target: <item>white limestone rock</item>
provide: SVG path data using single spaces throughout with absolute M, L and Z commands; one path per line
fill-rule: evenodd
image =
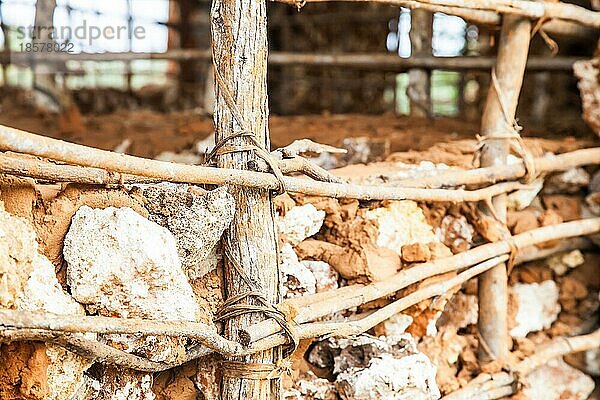
M 316 282 L 316 293 L 324 292 L 338 288 L 339 274 L 327 263 L 322 261 L 304 260 L 299 262 L 312 273 Z
M 472 245 L 475 232 L 474 227 L 469 223 L 464 215 L 457 216 L 447 215 L 442 219 L 440 227 L 436 229 L 436 233 L 439 240 L 440 241 L 451 249 L 454 254 L 468 250 Z
M 317 233 L 320 229 L 323 223 L 326 214 L 325 211 L 317 210 L 315 206 L 311 204 L 304 204 L 306 205 L 292 207 L 284 216 L 279 218 L 278 223 L 279 232 L 284 234 L 287 241 L 293 245 L 300 243 L 303 240 Z
M 351 400 L 367 400 L 379 398 L 383 399 L 412 400 L 428 400 L 439 399 L 441 395 L 435 381 L 436 368 L 422 352 L 397 359 L 389 354 L 382 354 L 381 357 L 372 359 L 368 367 L 363 369 L 351 368 L 338 375 L 336 384 L 342 399 Z
M 592 349 L 585 352 L 585 357 L 584 355 L 585 363 L 585 371 L 595 376 L 600 376 L 600 348 L 595 348 L 597 349 Z
M 318 342 L 312 347 L 307 357 L 307 361 L 318 368 L 329 370 L 335 377 L 335 385 L 341 398 L 345 400 L 357 400 L 381 398 L 386 399 L 437 399 L 441 396 L 435 380 L 436 368 L 425 355 L 418 350 L 415 340 L 408 334 L 402 334 L 395 337 L 386 337 L 376 338 L 366 334 L 362 334 L 351 338 L 332 338 Z
M 560 173 L 551 176 L 545 184 L 544 192 L 549 194 L 556 193 L 575 193 L 589 185 L 591 178 L 588 172 L 584 169 L 580 167 L 576 167 Z
M 457 292 L 450 299 L 445 306 L 437 326 L 446 326 L 450 325 L 455 327 L 458 329 L 467 327 L 469 325 L 477 324 L 479 312 L 477 296 L 466 294 L 462 292 Z
M 281 279 L 282 285 L 281 292 L 284 298 L 288 298 L 316 293 L 317 282 L 312 272 L 305 265 L 298 261 L 298 257 L 289 243 L 285 243 L 280 250 L 281 257 L 280 262 L 280 273 L 283 278 Z
M 152 390 L 153 380 L 153 373 L 140 372 L 109 366 L 104 366 L 101 375 L 98 392 L 94 398 L 96 400 L 154 400 L 156 397 Z
M 432 227 L 428 224 L 421 208 L 419 208 L 416 202 L 408 200 L 400 201 L 389 201 L 385 207 L 369 210 L 366 214 L 366 218 L 377 222 L 379 228 L 376 242 L 377 246 L 389 249 L 400 255 L 402 246 L 415 243 L 426 243 L 439 241 L 434 234 Z
M 385 334 L 386 340 L 392 342 L 401 340 L 405 333 L 407 328 L 413 323 L 413 317 L 407 314 L 397 313 L 382 323 Z
M 595 385 L 593 380 L 588 376 L 580 371 L 566 364 L 561 358 L 550 361 L 546 364 L 530 373 L 526 379 L 527 384 L 523 390 L 523 394 L 530 399 L 559 400 L 583 400 L 587 399 L 594 389 Z
M 557 254 L 548 258 L 546 261 L 547 265 L 559 276 L 566 274 L 569 270 L 575 268 L 580 265 L 582 265 L 585 261 L 584 257 L 580 250 L 574 250 L 569 252 Z
M 537 179 L 527 186 L 531 188 L 517 190 L 511 193 L 507 197 L 507 208 L 510 210 L 522 210 L 530 205 L 542 189 L 544 185 L 544 179 Z
M 217 264 L 216 246 L 222 235 L 233 219 L 235 211 L 235 201 L 224 186 L 206 193 L 201 189 L 187 185 L 167 183 L 156 184 L 143 187 L 143 195 L 147 201 L 146 207 L 149 212 L 148 219 L 168 229 L 176 239 L 177 251 L 182 263 L 182 267 L 189 279 L 197 279 L 216 268 Z
M 338 341 L 341 352 L 335 359 L 336 384 L 340 397 L 345 400 L 366 400 L 375 398 L 405 400 L 411 399 L 426 400 L 438 400 L 441 396 L 435 380 L 436 368 L 425 354 L 418 351 L 413 338 L 409 335 L 405 335 L 393 344 L 364 335 L 355 338 Z
M 14 308 L 18 297 L 23 290 L 25 286 L 30 274 L 34 268 L 34 258 L 37 253 L 37 244 L 35 238 L 35 232 L 33 228 L 26 219 L 14 216 L 4 210 L 3 202 L 0 202 L 0 307 L 5 308 Z
M 555 282 L 550 280 L 539 283 L 533 283 L 529 284 L 519 283 L 511 286 L 511 290 L 517 304 L 518 309 L 515 319 L 516 324 L 510 331 L 511 336 L 516 337 L 525 337 L 529 332 L 533 332 L 549 328 L 554 321 L 556 320 L 561 308 L 558 302 L 559 294 L 559 289 Z
M 34 257 L 34 267 L 22 293 L 17 300 L 17 308 L 30 311 L 42 311 L 62 315 L 86 315 L 83 306 L 76 302 L 71 296 L 64 292 L 57 279 L 54 270 L 54 265 L 45 257 L 37 253 Z M 47 370 L 47 380 L 50 391 L 48 400 L 61 400 L 70 397 L 83 383 L 83 374 L 93 363 L 89 360 L 79 356 L 59 346 L 47 345 L 46 353 L 50 360 Z M 91 339 L 95 339 L 95 334 L 86 334 Z
M 193 292 L 182 270 L 173 235 L 166 229 L 144 218 L 130 208 L 119 208 L 93 209 L 83 205 L 75 214 L 65 239 L 63 253 L 68 265 L 67 270 L 68 283 L 76 300 L 85 305 L 90 312 L 108 316 L 117 316 L 127 318 L 140 318 L 194 321 L 198 311 Z
M 283 396 L 284 400 L 334 400 L 338 399 L 337 392 L 335 388 L 335 384 L 326 379 L 317 377 L 313 372 L 309 371 L 301 374 L 298 378 L 294 379 L 292 387 L 284 391 Z
M 163 320 L 182 320 L 195 321 L 199 312 L 192 289 L 181 267 L 173 235 L 165 228 L 144 218 L 129 208 L 118 208 L 94 209 L 83 205 L 73 218 L 64 243 L 64 256 L 67 263 L 67 277 L 73 296 L 91 312 L 106 316 Z M 184 354 L 184 341 L 178 338 L 152 337 L 143 338 L 137 335 L 104 335 L 103 339 L 109 344 L 118 344 L 127 351 L 149 356 L 153 361 L 177 362 Z

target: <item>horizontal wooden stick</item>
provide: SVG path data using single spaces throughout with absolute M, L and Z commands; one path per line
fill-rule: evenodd
M 440 171 L 432 176 L 415 179 L 406 179 L 394 182 L 397 186 L 406 187 L 433 188 L 450 187 L 465 185 L 475 185 L 487 183 L 494 183 L 502 181 L 522 178 L 527 173 L 523 162 L 512 164 L 505 164 L 492 167 L 480 168 L 469 170 L 458 170 Z M 600 148 L 588 148 L 566 153 L 535 158 L 534 161 L 535 168 L 538 173 L 545 173 L 559 171 L 564 171 L 584 165 L 600 164 Z
M 122 174 L 118 172 L 113 172 L 102 169 L 73 165 L 57 164 L 32 157 L 25 158 L 21 155 L 6 153 L 0 153 L 0 172 L 17 176 L 30 177 L 39 180 L 55 182 L 69 182 L 98 185 L 110 185 L 160 182 L 160 179 L 155 179 L 132 175 Z
M 514 374 L 510 374 L 503 372 L 492 374 L 481 374 L 464 387 L 444 397 L 442 400 L 478 400 L 483 398 L 490 399 L 499 399 L 514 393 L 514 383 L 515 375 L 526 376 L 549 361 L 556 358 L 569 354 L 588 350 L 600 347 L 600 329 L 585 335 L 571 337 L 562 337 L 554 339 L 549 343 L 539 347 L 537 351 L 532 355 L 524 359 L 513 368 Z M 502 388 L 510 387 L 511 391 L 507 393 Z
M 472 22 L 484 24 L 499 25 L 500 14 L 508 14 L 517 15 L 532 19 L 539 19 L 543 18 L 564 20 L 596 28 L 600 27 L 600 13 L 571 4 L 559 2 L 533 2 L 522 0 L 345 0 L 349 2 L 363 2 L 387 4 L 414 9 L 421 9 L 433 12 L 440 12 L 461 17 Z M 293 5 L 304 3 L 316 3 L 329 2 L 333 0 L 277 0 L 280 2 Z
M 354 321 L 344 322 L 319 322 L 302 324 L 297 327 L 296 331 L 300 339 L 306 339 L 329 335 L 337 337 L 346 337 L 363 333 L 396 314 L 426 299 L 445 294 L 453 288 L 507 260 L 507 255 L 496 257 L 474 266 L 452 278 L 445 281 L 429 285 L 414 292 L 364 317 Z M 284 344 L 288 338 L 284 335 L 279 333 L 253 343 L 252 350 L 257 351 Z
M 268 61 L 270 66 L 302 65 L 307 66 L 357 68 L 355 69 L 397 72 L 402 72 L 412 68 L 455 70 L 472 70 L 489 71 L 495 63 L 495 57 L 469 56 L 444 57 L 428 56 L 412 56 L 408 58 L 403 58 L 391 53 L 304 53 L 290 52 L 270 52 Z M 43 62 L 59 62 L 63 63 L 70 60 L 81 61 L 100 61 L 157 59 L 180 60 L 210 60 L 210 51 L 195 49 L 173 49 L 163 53 L 139 53 L 135 52 L 99 53 L 75 53 L 53 52 L 43 55 Z M 527 66 L 527 71 L 565 71 L 571 73 L 574 62 L 582 59 L 582 57 L 568 57 L 564 56 L 550 57 L 533 56 L 528 59 Z M 11 52 L 7 63 L 29 66 L 32 61 L 30 53 Z
M 72 334 L 67 334 L 57 331 L 38 329 L 26 329 L 21 328 L 17 329 L 0 330 L 0 342 L 27 341 L 42 341 L 55 344 L 92 361 L 119 366 L 125 368 L 149 372 L 157 372 L 173 368 L 203 356 L 213 351 L 203 346 L 196 346 L 187 351 L 184 359 L 176 363 L 169 363 L 152 361 L 144 357 L 137 356 L 115 348 L 95 340 L 89 339 L 83 336 Z
M 186 337 L 197 341 L 201 344 L 210 349 L 225 355 L 234 356 L 240 353 L 243 349 L 242 345 L 236 342 L 225 339 L 219 335 L 214 327 L 201 323 L 186 321 L 156 321 L 141 319 L 130 319 L 95 316 L 81 316 L 59 315 L 50 313 L 16 310 L 0 309 L 0 330 L 22 328 L 31 329 L 54 330 L 70 333 L 110 333 L 156 335 L 161 335 L 181 337 Z
M 94 168 L 90 173 L 95 179 L 99 175 L 98 168 L 130 175 L 175 182 L 183 182 L 195 184 L 212 184 L 221 185 L 226 184 L 275 190 L 279 188 L 279 183 L 274 175 L 250 171 L 179 164 L 148 159 L 93 148 L 66 142 L 42 136 L 0 125 L 0 150 L 18 152 Z M 409 199 L 421 201 L 473 202 L 483 200 L 487 200 L 496 195 L 526 187 L 517 182 L 507 182 L 472 191 L 461 190 L 428 189 L 373 186 L 322 182 L 290 177 L 283 177 L 287 191 L 306 194 L 339 198 L 353 198 L 361 200 L 400 200 Z M 4 157 L 0 161 L 0 172 L 17 174 L 21 176 L 31 176 L 52 169 L 55 176 L 62 166 L 36 165 L 36 161 L 19 158 Z M 71 176 L 78 171 L 70 170 Z
M 393 294 L 399 290 L 429 277 L 463 268 L 480 263 L 494 257 L 510 253 L 512 248 L 520 249 L 551 240 L 588 235 L 600 231 L 600 217 L 575 221 L 539 228 L 516 235 L 510 239 L 482 245 L 470 250 L 445 258 L 416 265 L 407 270 L 401 271 L 384 281 L 374 282 L 367 285 L 351 285 L 324 293 L 285 300 L 277 307 L 288 315 L 294 316 L 293 321 L 299 324 L 311 321 L 347 309 L 360 306 L 374 300 Z M 279 332 L 281 327 L 269 319 L 248 328 L 246 332 L 248 339 L 253 342 Z
M 525 0 L 417 0 L 428 4 L 448 6 L 463 7 L 475 10 L 479 10 L 494 11 L 503 14 L 510 14 L 525 17 L 536 20 L 543 18 L 565 20 L 596 28 L 600 27 L 600 13 L 572 4 L 561 2 L 549 2 L 543 1 L 537 2 L 533 2 Z
M 546 258 L 559 253 L 568 252 L 575 250 L 591 250 L 596 247 L 590 239 L 586 237 L 575 237 L 563 239 L 556 246 L 549 248 L 543 248 L 541 249 L 534 245 L 519 250 L 515 259 L 515 265 L 518 265 L 527 262 Z

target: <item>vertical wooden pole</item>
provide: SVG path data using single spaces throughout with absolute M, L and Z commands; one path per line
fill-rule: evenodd
M 500 93 L 496 92 L 495 85 L 491 82 L 482 118 L 482 135 L 491 138 L 507 134 L 515 116 L 529 49 L 531 24 L 529 20 L 520 17 L 504 15 L 495 70 Z M 508 299 L 507 276 L 506 266 L 501 264 L 482 274 L 479 279 L 479 330 L 485 345 L 480 346 L 480 358 L 484 361 L 495 359 L 502 361 L 507 360 L 510 347 L 507 316 Z M 510 140 L 504 139 L 486 140 L 481 153 L 481 167 L 487 167 L 505 163 L 510 150 Z M 498 195 L 492 201 L 498 217 L 506 222 L 506 195 Z M 503 96 L 504 111 L 498 97 Z
M 426 118 L 431 116 L 432 111 L 430 91 L 431 90 L 430 77 L 430 71 L 418 68 L 409 69 L 408 97 L 410 101 L 410 116 Z M 433 14 L 424 10 L 414 9 L 411 12 L 411 28 L 410 32 L 411 50 L 411 56 L 426 56 L 432 54 L 432 46 Z
M 53 26 L 53 17 L 56 6 L 56 0 L 40 0 L 36 2 L 35 11 L 35 20 L 34 24 L 35 28 L 32 40 L 33 43 L 41 47 L 53 44 L 53 40 L 48 36 Z M 33 67 L 33 80 L 34 88 L 38 88 L 46 93 L 49 93 L 53 100 L 58 102 L 57 106 L 62 108 L 61 97 L 56 86 L 54 71 L 52 71 L 52 66 L 44 62 L 43 53 L 44 49 L 34 55 L 36 55 Z M 38 103 L 44 104 L 38 100 Z
M 252 131 L 260 144 L 269 150 L 267 86 L 267 27 L 266 0 L 214 0 L 211 8 L 212 33 L 215 67 L 222 77 L 223 83 L 228 87 L 248 129 Z M 223 240 L 230 244 L 231 256 L 238 260 L 241 267 L 257 286 L 261 287 L 263 294 L 270 303 L 277 303 L 279 296 L 279 285 L 277 235 L 272 195 L 268 190 L 237 187 L 231 187 L 230 191 L 236 200 L 237 208 L 234 219 Z M 281 379 L 250 379 L 229 374 L 225 366 L 220 398 L 225 400 L 242 399 L 272 399 L 279 398 Z M 216 88 L 216 104 L 214 118 L 217 141 L 242 129 L 233 118 L 231 111 L 226 103 L 224 92 L 217 83 Z M 239 330 L 266 318 L 261 313 L 251 313 L 227 320 L 224 335 L 231 340 L 240 340 Z M 249 290 L 231 263 L 225 261 L 225 290 L 228 298 Z M 218 167 L 246 169 L 248 162 L 256 157 L 253 152 L 236 152 L 219 156 L 217 161 Z M 257 363 L 272 364 L 278 361 L 281 349 L 273 349 L 237 360 L 247 363 Z M 247 139 L 242 137 L 228 141 L 230 145 L 248 144 Z

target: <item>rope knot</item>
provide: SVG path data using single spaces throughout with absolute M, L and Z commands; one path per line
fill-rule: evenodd
M 213 157 L 236 152 L 254 151 L 256 155 L 264 160 L 269 166 L 278 181 L 277 194 L 286 193 L 286 189 L 284 176 L 279 167 L 271 155 L 258 141 L 254 132 L 248 128 L 231 92 L 224 80 L 216 64 L 214 53 L 212 58 L 217 85 L 234 120 L 238 124 L 241 129 L 219 140 L 209 154 L 205 157 L 205 164 L 209 164 L 213 162 Z M 231 139 L 245 137 L 251 142 L 244 145 L 237 145 L 225 146 Z
M 511 116 L 504 102 L 504 97 L 494 69 L 492 69 L 491 75 L 493 86 L 501 108 L 504 118 L 504 129 L 500 132 L 488 133 L 484 135 L 476 135 L 479 145 L 476 151 L 476 156 L 479 154 L 487 142 L 493 140 L 510 140 L 510 149 L 522 159 L 526 172 L 523 178 L 523 182 L 527 184 L 533 182 L 537 177 L 537 173 L 533 156 L 527 149 L 523 139 L 520 134 L 523 128 L 519 125 L 517 120 Z

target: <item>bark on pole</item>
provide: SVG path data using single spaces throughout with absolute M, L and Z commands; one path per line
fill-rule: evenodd
M 495 71 L 499 88 L 501 93 L 497 93 L 492 81 L 482 117 L 482 135 L 489 137 L 506 135 L 515 115 L 529 49 L 531 30 L 531 21 L 522 17 L 505 15 L 503 20 Z M 479 276 L 479 319 L 478 324 L 483 343 L 480 347 L 479 355 L 481 360 L 486 361 L 493 359 L 506 360 L 510 349 L 509 343 L 507 314 L 508 302 L 507 273 L 505 264 L 501 264 Z M 510 151 L 510 140 L 495 139 L 486 141 L 481 153 L 481 167 L 487 167 L 506 163 L 506 159 Z M 499 218 L 506 222 L 506 194 L 494 197 L 493 204 Z M 504 110 L 499 100 L 499 96 L 503 97 Z
M 215 67 L 231 93 L 248 129 L 252 131 L 260 144 L 269 150 L 267 86 L 267 27 L 266 0 L 213 0 L 211 12 L 212 35 Z M 230 227 L 225 233 L 223 240 L 231 244 L 231 256 L 237 259 L 241 267 L 262 291 L 267 300 L 276 305 L 279 299 L 279 286 L 277 233 L 271 192 L 267 190 L 231 186 L 230 192 L 236 200 L 237 206 L 236 214 Z M 225 371 L 220 392 L 223 400 L 244 399 L 279 399 L 281 379 L 248 379 L 237 376 L 231 376 Z M 218 83 L 215 87 L 216 101 L 214 117 L 217 141 L 243 129 L 236 123 L 226 102 L 223 92 Z M 266 318 L 260 313 L 251 313 L 228 320 L 225 325 L 225 335 L 228 339 L 240 340 L 239 334 L 241 329 Z M 225 261 L 225 293 L 227 298 L 250 291 L 230 262 Z M 227 168 L 246 169 L 248 161 L 256 159 L 254 152 L 237 152 L 218 156 L 217 166 Z M 277 348 L 236 360 L 248 363 L 259 363 L 272 364 L 278 361 L 281 351 Z M 228 141 L 232 145 L 248 144 L 247 138 L 241 137 Z
M 408 97 L 410 101 L 410 116 L 426 118 L 431 116 L 431 102 L 430 91 L 431 87 L 430 80 L 430 71 L 422 68 L 409 69 L 409 74 Z M 427 11 L 415 9 L 411 11 L 411 28 L 410 32 L 411 50 L 411 57 L 431 56 L 432 50 L 432 40 L 433 14 Z
M 45 46 L 51 46 L 54 42 L 52 38 L 48 38 L 53 26 L 53 18 L 56 5 L 56 0 L 40 0 L 36 2 L 35 12 L 34 31 L 32 39 L 33 44 L 42 48 L 39 52 L 34 49 L 35 61 L 33 68 L 33 75 L 34 87 L 49 93 L 51 97 L 58 101 L 57 106 L 62 107 L 60 95 L 57 96 L 57 91 L 52 65 L 46 64 L 43 54 L 48 53 Z M 44 108 L 45 104 L 40 98 L 40 94 L 36 93 L 36 101 L 41 108 Z

